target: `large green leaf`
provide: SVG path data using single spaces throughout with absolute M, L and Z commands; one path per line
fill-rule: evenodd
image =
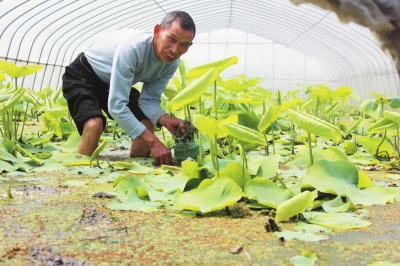
M 360 109 L 375 119 L 379 117 L 379 105 L 376 101 L 375 99 L 365 99 L 360 105 Z
M 276 221 L 279 222 L 296 215 L 303 211 L 312 204 L 314 198 L 313 194 L 309 191 L 305 191 L 301 193 L 286 201 L 278 206 L 276 213 Z
M 394 112 L 386 110 L 384 111 L 383 112 L 384 117 L 388 118 L 389 119 L 397 124 L 400 124 L 400 114 L 398 112 Z
M 400 192 L 400 190 L 396 187 L 397 191 L 396 191 L 391 188 L 376 186 L 371 186 L 364 188 L 351 195 L 347 195 L 354 204 L 361 204 L 367 206 L 380 204 L 378 205 L 384 205 L 388 203 L 393 203 L 395 200 L 396 195 Z
M 185 159 L 189 157 L 194 158 L 196 158 L 199 153 L 199 145 L 192 141 L 187 141 L 184 143 L 181 142 L 177 144 L 172 148 L 174 151 L 174 157 L 180 159 Z
M 384 132 L 386 130 L 396 129 L 397 127 L 397 123 L 391 119 L 384 117 L 369 127 L 368 126 L 367 130 L 369 134 Z M 396 119 L 396 116 L 387 113 L 385 114 L 391 117 L 391 118 Z
M 321 160 L 311 165 L 302 180 L 302 185 L 309 185 L 315 188 L 321 192 L 334 194 L 340 196 L 344 196 L 350 193 L 354 193 L 358 190 L 357 186 L 358 182 L 358 173 L 357 169 L 351 162 L 347 161 L 340 161 L 330 162 L 325 160 Z
M 218 74 L 215 68 L 211 68 L 202 76 L 196 80 L 192 82 L 172 99 L 170 103 L 171 112 L 174 112 L 183 106 L 190 103 L 195 100 L 200 98 L 212 82 L 216 80 Z
M 210 63 L 196 67 L 191 69 L 187 75 L 187 78 L 190 79 L 198 78 L 202 76 L 211 69 L 215 67 L 217 74 L 221 73 L 224 69 L 238 62 L 238 57 L 234 56 L 228 58 Z
M 143 181 L 147 184 L 148 184 L 154 189 L 160 191 L 167 192 L 171 192 L 178 189 L 181 191 L 183 191 L 187 182 L 190 178 L 181 174 L 179 174 L 172 176 L 168 174 L 156 175 L 152 174 L 148 174 L 144 177 Z
M 230 135 L 240 140 L 241 140 L 262 145 L 266 145 L 266 141 L 263 135 L 260 133 L 254 130 L 244 126 L 228 122 L 223 122 L 220 126 L 221 130 L 222 129 Z
M 227 92 L 221 91 L 217 91 L 218 96 L 225 102 L 232 104 L 247 103 L 249 103 L 252 99 L 247 96 L 247 95 L 243 93 Z
M 222 138 L 227 136 L 229 132 L 227 132 L 222 129 L 221 128 L 221 124 L 224 122 L 230 122 L 235 123 L 239 120 L 237 115 L 232 115 L 227 118 L 224 120 L 217 120 L 213 118 L 210 118 L 200 114 L 199 114 L 194 117 L 193 123 L 195 127 L 203 133 L 211 137 L 217 136 L 217 138 Z
M 347 99 L 351 94 L 352 94 L 353 90 L 351 87 L 347 86 L 342 86 L 338 88 L 337 89 L 337 90 L 332 93 L 333 96 L 341 98 L 343 100 Z
M 319 212 L 302 212 L 303 215 L 307 220 L 310 223 L 330 228 L 339 229 L 352 229 L 363 228 L 371 225 L 371 222 L 365 221 L 359 218 L 353 213 L 334 213 L 326 214 Z
M 258 125 L 258 128 L 260 132 L 264 132 L 273 122 L 275 122 L 279 116 L 281 111 L 281 108 L 278 106 L 270 106 L 266 112 L 265 112 Z
M 235 161 L 231 161 L 233 162 L 228 163 L 223 170 L 219 171 L 219 175 L 222 176 L 230 177 L 239 187 L 244 188 L 247 182 L 251 180 L 248 169 L 243 169 L 243 165 Z
M 341 138 L 341 133 L 339 128 L 328 123 L 327 122 L 316 117 L 303 112 L 299 111 L 288 110 L 287 112 L 291 120 L 299 127 L 303 129 L 312 134 L 330 139 L 334 141 L 334 142 L 338 142 Z
M 227 177 L 221 177 L 215 179 L 212 184 L 206 187 L 197 188 L 187 192 L 182 193 L 176 197 L 174 203 L 174 207 L 184 209 L 196 211 L 204 213 L 210 212 L 223 209 L 228 206 L 230 206 L 237 202 L 244 195 L 242 190 L 231 178 Z
M 342 105 L 343 101 L 336 101 L 331 104 L 333 105 L 331 105 L 327 108 L 325 110 L 325 114 L 330 114 L 334 112 Z
M 301 105 L 301 110 L 304 111 L 305 111 L 315 106 L 316 102 L 316 100 L 314 99 L 309 99 L 309 100 Z
M 364 118 L 361 118 L 356 121 L 358 122 L 356 122 L 346 131 L 346 135 L 355 131 L 359 129 L 359 127 L 361 127 L 364 123 L 365 119 L 364 121 Z
M 278 237 L 283 237 L 286 241 L 290 241 L 294 239 L 302 241 L 310 241 L 308 242 L 326 240 L 329 238 L 327 236 L 314 234 L 313 232 L 305 232 L 303 231 L 295 232 L 288 230 L 284 230 L 281 232 L 275 232 L 274 235 Z M 306 257 L 301 257 L 304 259 L 299 259 L 296 255 L 296 257 L 290 259 L 290 262 L 292 262 L 294 266 L 309 266 L 314 265 L 311 260 L 304 258 Z M 305 265 L 304 262 L 308 262 Z M 302 262 L 304 263 L 299 263 Z
M 269 178 L 276 175 L 277 171 L 278 171 L 281 157 L 279 154 L 267 156 L 262 155 L 252 154 L 253 155 L 248 155 L 248 164 L 249 172 L 251 175 L 260 177 L 265 178 Z
M 282 113 L 283 112 L 297 105 L 301 102 L 301 99 L 299 98 L 296 98 L 292 99 L 282 104 L 281 109 Z
M 388 104 L 391 108 L 396 109 L 400 108 L 400 98 L 398 97 L 393 97 L 388 99 Z
M 330 146 L 314 154 L 314 163 L 318 161 L 324 160 L 332 162 L 341 161 L 349 161 L 349 160 L 347 156 L 342 150 L 337 147 L 333 146 Z
M 188 85 L 187 77 L 188 69 L 186 62 L 186 61 L 181 59 L 179 67 L 179 72 L 181 79 L 181 88 L 185 89 Z
M 241 74 L 234 76 L 230 79 L 219 83 L 219 85 L 230 91 L 235 92 L 240 92 L 245 90 L 262 82 L 262 79 L 256 78 L 247 79 L 245 75 Z
M 392 144 L 388 141 L 385 139 L 381 145 L 380 144 L 381 143 L 383 138 L 379 137 L 372 137 L 365 136 L 357 138 L 358 143 L 362 145 L 367 153 L 374 154 L 376 154 L 377 149 L 379 144 L 379 153 L 380 152 L 386 152 L 391 156 L 394 152 L 394 148 Z
M 147 197 L 149 197 L 151 201 L 156 202 L 154 201 L 167 202 L 171 202 L 174 200 L 175 196 L 171 191 L 163 192 L 157 190 L 145 182 L 137 176 L 133 175 L 131 175 L 120 181 L 116 187 L 117 190 L 125 193 L 127 192 L 132 188 L 133 188 L 137 189 L 139 197 L 149 196 Z
M 120 202 L 114 200 L 107 204 L 106 205 L 107 208 L 115 210 L 128 210 L 149 211 L 154 211 L 159 207 L 163 205 L 162 203 L 158 202 L 152 202 L 143 200 L 139 198 L 137 189 L 133 187 L 129 189 L 124 201 L 120 203 Z
M 9 173 L 14 171 L 18 169 L 18 166 L 14 165 L 11 164 L 5 161 L 1 160 L 0 161 L 0 172 L 7 172 Z
M 316 88 L 312 90 L 311 95 L 312 98 L 315 99 L 319 98 L 319 101 L 328 103 L 331 99 L 333 92 L 334 91 L 331 91 L 329 87 L 324 84 L 319 84 L 315 87 Z
M 283 203 L 292 197 L 292 193 L 287 189 L 282 188 L 277 186 L 275 183 L 270 180 L 263 178 L 255 178 L 248 182 L 245 187 L 244 191 L 246 197 L 252 200 L 256 200 L 259 204 L 276 209 L 279 205 Z
M 0 106 L 0 113 L 6 112 L 7 111 L 13 108 L 18 104 L 19 104 L 21 98 L 24 94 L 26 90 L 22 88 L 16 90 L 13 94 L 8 100 L 1 103 Z
M 341 197 L 337 196 L 336 198 L 327 202 L 323 203 L 322 202 L 322 207 L 326 213 L 332 213 L 345 212 L 354 207 L 353 203 L 351 201 L 349 202 L 343 202 Z
M 7 74 L 9 76 L 13 78 L 18 78 L 30 75 L 38 71 L 43 67 L 40 65 L 34 65 L 20 66 L 16 66 L 14 63 L 6 61 L 0 61 L 0 70 Z

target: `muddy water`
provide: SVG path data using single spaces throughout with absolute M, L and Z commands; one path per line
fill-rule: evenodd
M 317 265 L 365 265 L 379 261 L 400 262 L 399 203 L 369 207 L 369 215 L 366 219 L 372 222 L 371 226 L 363 229 L 348 231 L 337 230 L 328 234 L 329 240 L 314 242 L 308 242 L 295 240 L 282 242 L 274 235 L 265 231 L 266 216 L 253 213 L 242 218 L 231 218 L 239 215 L 227 216 L 226 212 L 221 212 L 214 215 L 192 218 L 176 218 L 171 210 L 163 210 L 155 212 L 112 211 L 103 206 L 112 199 L 112 183 L 99 184 L 95 182 L 99 175 L 73 175 L 64 172 L 40 173 L 28 174 L 13 183 L 11 191 L 14 198 L 9 200 L 6 192 L 11 177 L 3 174 L 0 183 L 0 264 L 5 265 L 249 265 L 249 257 L 253 265 L 289 265 L 289 259 L 299 254 L 304 250 L 310 250 L 318 256 Z M 250 257 L 243 253 L 233 254 L 229 251 L 241 245 Z M 280 223 L 281 229 L 293 229 L 293 223 Z M 86 182 L 69 182 L 73 185 L 65 185 L 66 180 L 77 180 Z

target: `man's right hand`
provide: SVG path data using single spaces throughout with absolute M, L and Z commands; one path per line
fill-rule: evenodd
M 172 154 L 170 150 L 151 132 L 148 130 L 146 130 L 138 137 L 147 143 L 150 149 L 152 155 L 154 159 L 154 164 L 159 166 L 163 164 L 168 165 L 172 163 Z

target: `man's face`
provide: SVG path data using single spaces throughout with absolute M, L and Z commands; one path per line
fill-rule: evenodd
M 159 61 L 163 61 L 167 63 L 170 63 L 176 60 L 182 55 L 186 53 L 191 45 L 194 37 L 193 31 L 188 31 L 181 28 L 178 21 L 174 21 L 169 28 L 162 28 L 161 25 L 157 24 L 154 29 L 154 49 L 155 55 Z

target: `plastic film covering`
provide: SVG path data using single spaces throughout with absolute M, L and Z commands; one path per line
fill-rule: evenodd
M 124 28 L 134 28 L 152 31 L 156 23 L 160 23 L 165 14 L 174 10 L 184 10 L 192 16 L 196 24 L 197 32 L 194 44 L 184 57 L 190 67 L 195 66 L 234 55 L 239 57 L 239 64 L 227 70 L 223 75 L 244 74 L 249 77 L 258 77 L 265 80 L 264 85 L 272 90 L 297 89 L 298 83 L 325 83 L 333 89 L 339 86 L 350 86 L 363 98 L 370 97 L 369 91 L 373 90 L 392 96 L 399 96 L 399 77 L 391 58 L 384 53 L 368 28 L 374 22 L 372 29 L 379 36 L 383 46 L 388 48 L 393 55 L 399 50 L 394 48 L 400 43 L 395 41 L 396 31 L 398 24 L 398 9 L 394 6 L 391 14 L 385 12 L 391 9 L 390 2 L 397 3 L 399 1 L 325 1 L 311 0 L 309 4 L 296 5 L 289 0 L 192 0 L 184 1 L 170 0 L 66 1 L 22 1 L 6 0 L 0 2 L 0 60 L 11 61 L 19 65 L 30 64 L 40 64 L 44 66 L 37 74 L 19 80 L 21 86 L 29 86 L 38 90 L 49 86 L 54 88 L 61 86 L 61 77 L 65 67 L 81 52 L 105 33 Z M 360 23 L 350 16 L 349 5 L 352 11 L 358 2 L 359 8 L 372 18 L 377 17 L 376 21 Z M 375 3 L 375 7 L 381 11 L 381 16 L 376 17 L 372 6 L 362 6 L 363 2 Z M 344 22 L 354 19 L 357 23 L 342 23 L 336 14 L 329 10 L 334 10 Z M 306 1 L 292 0 L 297 4 Z
M 346 23 L 352 21 L 364 26 L 368 27 L 374 32 L 381 43 L 382 48 L 388 51 L 394 59 L 397 70 L 400 76 L 400 7 L 400 0 L 360 0 L 356 1 L 352 0 L 291 0 L 293 3 L 298 4 L 306 2 L 314 4 L 326 9 L 334 11 L 338 16 L 341 21 Z

